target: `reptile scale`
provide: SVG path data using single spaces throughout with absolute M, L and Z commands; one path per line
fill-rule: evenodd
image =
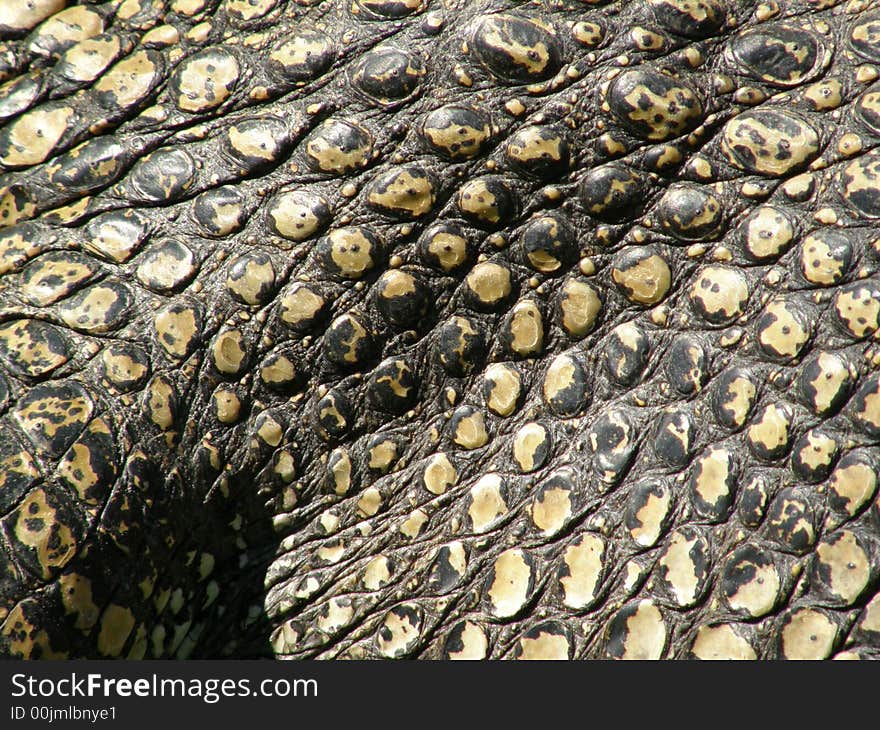
M 880 3 L 867 0 L 631 0 L 85 0 L 0 0 L 0 654 L 13 657 L 544 658 L 877 658 L 880 648 Z

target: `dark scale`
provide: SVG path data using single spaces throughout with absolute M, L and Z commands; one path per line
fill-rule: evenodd
M 564 605 L 578 610 L 589 608 L 594 605 L 601 602 L 604 592 L 603 588 L 608 575 L 609 562 L 611 546 L 597 533 L 586 532 L 581 534 L 578 538 L 566 540 L 567 546 L 553 573 L 553 577 L 557 588 L 563 594 L 562 601 Z M 583 595 L 575 594 L 569 597 L 566 592 L 567 582 L 576 579 L 577 572 L 577 558 L 583 555 L 585 551 L 596 554 L 599 559 L 598 571 L 590 576 L 592 580 L 592 590 Z
M 791 0 L 777 8 L 739 0 L 508 3 L 419 0 L 242 1 L 168 4 L 134 0 L 117 9 L 40 0 L 0 14 L 0 168 L 0 656 L 36 658 L 452 658 L 456 659 L 871 658 L 877 655 L 880 393 L 879 122 L 880 13 L 866 4 Z
M 377 266 L 383 254 L 381 240 L 374 232 L 364 226 L 333 230 L 328 236 L 321 239 L 315 249 L 318 262 L 324 270 L 334 276 L 344 279 L 359 279 Z
M 26 468 L 33 458 L 30 453 L 19 444 L 10 439 L 4 443 L 0 452 L 0 458 L 9 468 L 4 492 L 0 498 L 0 504 L 5 514 L 15 506 L 21 499 L 37 482 L 38 474 Z
M 875 43 L 878 31 L 878 21 L 880 21 L 880 12 L 873 10 L 862 14 L 853 24 L 848 41 L 850 46 L 860 57 L 870 60 L 880 60 L 880 53 Z
M 383 19 L 387 18 L 392 19 L 402 18 L 425 9 L 427 3 L 423 0 L 355 0 L 355 6 L 352 10 L 361 9 L 369 18 Z
M 423 60 L 417 55 L 391 45 L 379 47 L 369 52 L 354 66 L 351 76 L 351 84 L 371 101 L 380 106 L 388 107 L 407 102 L 419 94 L 426 69 Z
M 650 342 L 647 335 L 636 325 L 625 325 L 614 330 L 604 344 L 603 361 L 609 374 L 618 385 L 625 386 L 630 386 L 636 383 L 642 375 L 646 367 L 650 353 Z
M 453 555 L 453 549 L 448 546 L 441 546 L 428 574 L 427 582 L 431 590 L 441 594 L 449 592 L 458 585 L 464 576 L 460 571 Z
M 471 41 L 474 53 L 482 65 L 501 80 L 512 83 L 527 83 L 547 79 L 559 69 L 563 62 L 559 40 L 554 29 L 533 19 L 501 14 L 482 19 L 475 26 Z
M 136 276 L 139 282 L 152 291 L 166 294 L 178 291 L 185 286 L 196 272 L 193 251 L 181 241 L 172 239 L 158 241 L 147 249 L 139 258 L 137 264 Z
M 125 261 L 139 249 L 148 234 L 148 220 L 134 208 L 122 211 L 112 211 L 92 218 L 85 226 L 85 246 L 90 252 L 103 258 L 118 262 Z
M 84 387 L 77 382 L 68 380 L 55 383 L 36 385 L 18 402 L 12 412 L 13 417 L 27 436 L 38 449 L 56 457 L 61 455 L 67 450 L 82 431 L 94 410 L 94 401 Z
M 512 167 L 527 175 L 549 179 L 559 177 L 568 169 L 570 158 L 570 148 L 561 130 L 550 127 L 533 126 L 524 128 L 514 134 L 508 142 L 505 151 L 505 158 Z
M 283 290 L 280 298 L 279 317 L 282 323 L 295 332 L 306 333 L 316 328 L 324 319 L 327 312 L 328 303 L 326 299 L 316 287 L 299 282 L 295 282 Z
M 810 577 L 811 583 L 826 605 L 837 606 L 846 606 L 858 600 L 876 574 L 870 562 L 869 555 L 876 547 L 863 537 L 860 531 L 843 528 L 825 536 L 817 546 L 817 558 L 813 562 Z M 841 580 L 840 576 L 845 570 L 846 580 Z
M 50 177 L 51 183 L 63 189 L 72 195 L 86 195 L 109 185 L 117 180 L 134 160 L 128 149 L 111 137 L 101 137 L 94 140 L 87 141 L 71 152 L 56 159 Z
M 176 99 L 176 105 L 185 112 L 196 113 L 215 108 L 224 102 L 236 86 L 240 73 L 238 58 L 230 48 L 217 46 L 204 49 L 190 57 L 177 67 L 171 77 L 169 85 L 172 96 Z
M 294 351 L 279 351 L 271 354 L 263 360 L 260 366 L 260 378 L 266 386 L 280 392 L 291 392 L 302 380 L 303 375 L 300 371 L 300 358 Z
M 757 108 L 744 112 L 726 127 L 721 143 L 724 154 L 731 163 L 742 170 L 771 177 L 779 177 L 801 171 L 819 152 L 819 133 L 807 119 L 791 112 Z
M 630 645 L 639 643 L 638 639 L 632 640 L 630 624 L 638 625 L 640 616 L 645 614 L 647 619 L 642 619 L 646 624 L 649 620 L 654 630 L 650 647 L 651 657 L 659 659 L 666 647 L 666 627 L 659 609 L 650 601 L 630 603 L 616 612 L 607 627 L 604 641 L 605 649 L 605 657 L 613 659 L 624 659 L 629 655 L 630 651 L 638 657 L 642 656 L 641 651 L 628 649 Z
M 840 459 L 829 480 L 829 506 L 837 512 L 852 516 L 864 509 L 875 493 L 878 485 L 878 476 L 877 454 L 875 448 L 852 450 Z
M 864 92 L 855 103 L 855 114 L 859 120 L 873 136 L 880 136 L 880 106 L 878 106 L 878 93 L 880 93 L 880 87 L 874 85 Z
M 755 403 L 758 390 L 758 383 L 747 371 L 737 368 L 725 370 L 715 381 L 714 390 L 712 397 L 712 409 L 716 419 L 722 425 L 730 429 L 739 429 L 747 422 Z
M 667 376 L 671 385 L 682 395 L 689 395 L 700 391 L 708 380 L 709 374 L 707 370 L 707 356 L 700 341 L 687 336 L 681 336 L 675 340 L 665 354 Z
M 820 657 L 830 654 L 839 647 L 840 636 L 845 633 L 846 627 L 836 612 L 810 607 L 786 611 L 782 620 L 774 625 L 779 637 L 774 643 L 774 652 L 767 658 L 782 659 L 799 659 Z M 810 631 L 810 644 L 804 649 L 803 644 L 792 647 L 786 643 L 786 638 L 793 634 L 797 636 L 806 629 Z M 870 655 L 860 646 L 851 653 L 862 658 Z
M 272 260 L 267 254 L 260 252 L 254 252 L 238 257 L 233 261 L 228 270 L 226 287 L 236 299 L 246 304 L 260 304 L 270 300 L 275 288 L 276 276 Z
M 712 552 L 710 538 L 697 527 L 683 527 L 672 533 L 667 540 L 656 570 L 661 596 L 674 607 L 687 607 L 695 604 L 703 597 L 708 585 Z M 675 568 L 681 568 L 688 571 L 688 577 L 684 582 Z
M 672 236 L 683 241 L 695 241 L 713 239 L 719 231 L 723 220 L 723 211 L 721 203 L 710 190 L 694 185 L 682 184 L 669 189 L 660 200 L 658 206 L 658 215 L 662 228 L 669 231 Z
M 588 388 L 588 376 L 578 359 L 570 354 L 558 356 L 551 364 L 545 375 L 543 391 L 544 400 L 553 412 L 559 416 L 567 417 L 579 414 L 587 404 L 590 399 L 590 392 Z
M 661 483 L 650 482 L 635 487 L 628 499 L 624 517 L 625 524 L 634 542 L 641 547 L 649 547 L 656 543 L 665 530 L 671 517 L 672 497 L 670 490 Z
M 465 621 L 461 621 L 450 629 L 445 640 L 443 656 L 447 659 L 454 658 L 469 649 L 471 643 L 476 642 L 476 651 L 478 658 L 482 653 L 484 659 L 488 648 L 485 634 L 475 625 Z
M 390 217 L 407 220 L 421 218 L 431 212 L 435 201 L 435 191 L 436 183 L 431 175 L 419 166 L 413 165 L 391 170 L 375 178 L 367 189 L 366 194 L 367 204 L 377 211 Z
M 403 445 L 397 436 L 384 434 L 379 434 L 372 437 L 369 441 L 367 450 L 368 458 L 367 467 L 375 473 L 384 474 L 393 469 L 397 464 Z
M 405 360 L 394 358 L 383 362 L 373 370 L 368 381 L 368 388 L 369 396 L 374 404 L 382 410 L 394 413 L 401 413 L 417 400 L 419 380 L 413 369 Z
M 880 408 L 876 405 L 880 399 L 880 373 L 875 373 L 865 379 L 855 393 L 847 407 L 852 416 L 855 425 L 858 430 L 872 438 L 880 437 Z
M 484 495 L 488 494 L 499 506 L 508 504 L 510 497 L 510 490 L 505 480 L 499 478 L 496 483 L 495 479 L 489 483 L 488 488 L 480 489 L 482 483 L 477 483 L 469 492 L 464 502 L 464 512 L 467 518 L 469 527 L 475 530 L 485 531 L 486 526 L 482 515 L 477 511 L 481 501 L 484 499 Z M 500 508 L 495 511 L 494 515 L 490 515 L 493 522 L 504 515 L 504 509 Z
M 201 305 L 190 300 L 183 299 L 171 303 L 159 310 L 153 320 L 156 342 L 172 360 L 182 361 L 189 357 L 200 343 L 204 324 L 204 314 Z
M 24 111 L 39 98 L 44 87 L 44 77 L 40 74 L 33 74 L 20 76 L 3 84 L 3 88 L 0 92 L 0 119 L 5 120 L 9 119 Z
M 344 174 L 363 167 L 368 163 L 373 144 L 373 136 L 362 126 L 339 119 L 330 119 L 317 128 L 307 139 L 305 149 L 308 165 L 316 171 L 340 174 Z
M 636 454 L 637 444 L 637 432 L 623 411 L 611 411 L 598 419 L 592 426 L 586 436 L 593 455 L 593 470 L 602 481 L 609 484 L 614 484 L 624 476 Z
M 833 301 L 834 314 L 838 325 L 851 339 L 858 340 L 875 333 L 880 327 L 880 312 L 876 308 L 876 303 L 880 297 L 880 284 L 873 280 L 857 282 L 843 286 L 838 290 Z
M 292 38 L 285 38 L 270 52 L 267 65 L 270 72 L 284 82 L 297 85 L 306 83 L 321 76 L 334 61 L 334 43 L 323 31 L 312 28 L 298 28 Z M 297 53 L 304 44 L 307 49 L 305 54 Z
M 527 553 L 523 552 L 519 554 L 509 553 L 505 556 L 500 557 L 489 571 L 485 583 L 487 589 L 484 595 L 483 603 L 488 613 L 493 614 L 502 619 L 513 618 L 526 608 L 526 604 L 531 597 L 535 590 L 535 559 Z M 517 563 L 518 573 L 516 583 L 516 587 L 522 599 L 515 604 L 509 605 L 502 604 L 497 600 L 493 600 L 491 587 L 510 579 L 505 573 L 509 563 Z M 502 560 L 508 556 L 513 560 Z
M 662 141 L 689 131 L 699 124 L 704 114 L 703 106 L 698 96 L 688 83 L 655 71 L 648 66 L 623 72 L 608 89 L 608 103 L 614 116 L 619 123 L 638 137 L 654 141 Z
M 352 463 L 348 451 L 344 448 L 337 448 L 330 455 L 327 461 L 325 476 L 325 489 L 329 492 L 334 492 L 340 496 L 344 496 L 359 484 L 360 473 Z
M 418 247 L 419 254 L 424 263 L 441 272 L 450 273 L 460 270 L 467 265 L 472 257 L 472 247 L 468 234 L 461 226 L 454 223 L 442 223 L 433 225 L 426 229 L 419 240 Z
M 433 151 L 442 156 L 452 160 L 466 160 L 479 156 L 487 147 L 491 139 L 492 133 L 488 116 L 483 110 L 475 107 L 459 105 L 448 105 L 434 110 L 426 116 L 422 126 L 422 136 Z
M 463 216 L 476 224 L 486 228 L 500 228 L 515 215 L 517 207 L 516 199 L 510 185 L 504 179 L 490 177 L 473 180 L 463 186 L 459 190 L 456 201 Z
M 120 184 L 131 190 L 129 194 L 135 199 L 148 204 L 175 202 L 193 185 L 196 172 L 195 162 L 188 152 L 180 148 L 162 148 L 142 159 L 135 165 L 127 179 Z
M 822 49 L 817 39 L 810 32 L 782 24 L 772 24 L 765 27 L 744 32 L 736 37 L 730 44 L 730 51 L 737 64 L 749 75 L 758 80 L 780 87 L 787 87 L 799 85 L 813 75 L 814 67 L 821 63 Z
M 279 163 L 290 146 L 290 136 L 283 120 L 267 116 L 237 122 L 228 129 L 227 136 L 222 141 L 224 153 L 237 165 L 240 174 L 247 175 L 263 172 Z
M 429 306 L 429 296 L 427 288 L 419 278 L 399 270 L 390 270 L 381 276 L 375 286 L 375 298 L 376 304 L 383 317 L 397 329 L 420 329 Z
M 252 352 L 247 336 L 238 328 L 223 328 L 213 340 L 211 347 L 212 364 L 217 373 L 228 379 L 237 379 L 242 376 L 250 363 Z
M 658 421 L 654 435 L 653 444 L 654 451 L 662 462 L 676 468 L 682 468 L 686 466 L 693 451 L 696 428 L 692 417 L 686 411 L 672 411 L 661 416 Z
M 572 642 L 569 632 L 565 625 L 557 621 L 547 621 L 528 630 L 519 639 L 513 651 L 513 659 L 520 660 L 532 657 L 530 653 L 532 643 L 540 645 L 546 642 L 552 642 L 556 651 L 552 658 L 559 660 L 571 658 Z
M 221 186 L 221 187 L 206 191 L 195 198 L 193 203 L 192 214 L 202 231 L 209 236 L 224 236 L 241 228 L 246 220 L 246 201 L 242 194 L 233 186 Z
M 716 0 L 704 0 L 696 6 L 690 3 L 673 0 L 650 0 L 649 4 L 656 18 L 661 25 L 674 33 L 691 38 L 701 39 L 714 35 L 720 30 L 728 18 L 725 4 Z
M 115 71 L 120 72 L 119 66 L 127 61 L 130 65 L 121 71 L 123 79 L 114 79 L 114 83 L 101 84 L 102 78 L 92 88 L 95 104 L 113 120 L 121 122 L 131 113 L 132 108 L 139 108 L 148 100 L 162 81 L 167 79 L 170 66 L 163 54 L 152 49 L 145 49 L 136 56 L 136 63 L 130 63 L 134 59 L 134 55 L 128 57 L 109 69 L 108 77 Z M 125 71 L 138 73 L 136 93 L 129 93 L 128 85 L 124 83 Z
M 324 334 L 324 351 L 328 360 L 338 366 L 348 369 L 359 369 L 373 356 L 376 350 L 376 344 L 371 332 L 367 329 L 368 325 L 362 318 L 355 314 L 344 314 L 332 321 Z
M 758 475 L 747 480 L 741 494 L 738 504 L 739 517 L 743 523 L 749 527 L 754 528 L 761 524 L 766 510 L 770 491 L 770 487 L 767 480 L 762 476 Z
M 61 140 L 69 138 L 72 125 L 73 110 L 62 102 L 49 102 L 28 113 L 32 115 L 39 113 L 43 120 L 48 119 L 54 121 L 56 126 L 51 129 L 40 130 L 38 137 L 44 137 L 47 141 L 37 149 L 31 150 L 25 140 L 20 139 L 22 126 L 27 127 L 30 120 L 27 116 L 8 122 L 0 131 L 0 162 L 4 169 L 22 169 L 43 161 L 52 154 L 60 151 Z
M 776 541 L 782 549 L 802 554 L 812 545 L 816 537 L 815 517 L 813 508 L 807 498 L 807 492 L 802 493 L 795 489 L 785 489 L 778 494 L 769 507 L 765 527 L 767 536 Z
M 654 305 L 665 299 L 670 287 L 672 274 L 666 259 L 657 247 L 649 246 L 631 246 L 622 250 L 613 258 L 611 271 L 612 279 L 620 291 L 629 301 L 646 306 Z
M 880 203 L 875 191 L 880 184 L 880 155 L 873 151 L 850 163 L 840 171 L 838 179 L 838 188 L 842 196 L 859 217 L 874 219 L 880 217 Z
M 800 395 L 811 409 L 819 415 L 828 416 L 839 410 L 846 401 L 853 384 L 853 376 L 850 363 L 836 352 L 819 352 L 804 361 L 798 377 L 797 385 Z
M 635 171 L 615 162 L 597 167 L 589 171 L 581 180 L 579 191 L 581 200 L 585 210 L 589 215 L 603 220 L 616 221 L 635 218 L 643 207 L 644 202 L 644 191 L 643 178 Z
M 8 406 L 10 397 L 10 388 L 8 380 L 5 376 L 0 375 L 0 413 L 4 412 Z
M 852 259 L 852 243 L 849 237 L 844 233 L 821 229 L 808 235 L 801 245 L 800 266 L 802 275 L 809 283 L 824 286 L 840 283 L 848 275 Z
M 326 439 L 337 439 L 345 435 L 352 426 L 353 418 L 350 401 L 343 392 L 333 389 L 316 402 L 314 409 L 314 418 L 320 434 Z
M 574 233 L 566 222 L 558 216 L 544 216 L 530 221 L 520 233 L 520 242 L 523 262 L 531 268 L 542 273 L 552 275 L 566 270 L 573 262 L 577 255 L 577 246 Z
M 482 439 L 479 430 L 482 420 L 481 412 L 473 406 L 461 406 L 454 411 L 449 422 L 449 431 L 453 441 L 467 447 L 475 444 L 480 447 Z
M 475 320 L 462 317 L 455 317 L 442 325 L 438 330 L 434 346 L 437 359 L 441 367 L 451 375 L 459 377 L 469 374 L 481 365 L 486 355 L 486 343 L 480 324 Z
M 749 447 L 757 458 L 762 461 L 771 462 L 787 454 L 791 446 L 791 432 L 794 414 L 792 409 L 787 403 L 777 402 L 766 406 L 757 413 L 747 431 L 746 438 Z
M 150 360 L 146 352 L 140 347 L 126 343 L 114 343 L 105 350 L 97 365 L 97 372 L 102 381 L 119 392 L 127 392 L 139 389 L 150 373 Z
M 0 361 L 16 377 L 30 379 L 43 379 L 65 364 L 73 355 L 69 341 L 61 329 L 36 319 L 20 319 L 11 321 L 0 327 Z
M 331 209 L 325 198 L 302 191 L 283 191 L 270 200 L 265 208 L 267 226 L 272 233 L 293 241 L 304 241 L 323 231 L 331 219 Z
M 811 430 L 806 433 L 795 442 L 792 449 L 791 466 L 793 473 L 798 477 L 806 482 L 814 483 L 822 480 L 829 475 L 839 454 L 840 445 L 833 435 L 817 430 Z
M 0 521 L 0 525 L 15 547 L 19 564 L 25 573 L 42 580 L 53 578 L 58 574 L 60 565 L 69 554 L 76 551 L 87 530 L 87 525 L 83 516 L 75 512 L 67 494 L 56 487 L 47 485 L 33 491 L 5 517 Z M 40 536 L 44 537 L 45 543 L 41 543 Z
M 577 492 L 577 481 L 570 469 L 561 469 L 550 476 L 550 478 L 539 487 L 532 501 L 530 510 L 534 528 L 545 536 L 558 534 L 565 529 L 580 510 L 583 503 L 583 497 Z M 548 438 L 541 460 L 537 462 L 538 467 L 543 466 L 550 454 Z M 565 508 L 553 514 L 552 505 L 565 504 Z
M 68 327 L 82 332 L 101 334 L 119 329 L 125 322 L 132 306 L 132 295 L 129 287 L 117 281 L 106 279 L 98 283 L 86 288 L 54 305 L 54 311 Z
M 154 376 L 148 384 L 142 397 L 142 404 L 149 416 L 152 426 L 162 432 L 171 432 L 177 423 L 180 416 L 181 399 L 174 377 L 169 374 L 162 373 Z

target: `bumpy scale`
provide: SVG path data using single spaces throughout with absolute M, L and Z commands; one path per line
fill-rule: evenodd
M 880 655 L 880 334 L 880 11 L 859 0 L 768 3 L 672 0 L 516 2 L 488 0 L 116 0 L 78 5 L 60 0 L 0 2 L 0 652 L 25 657 L 606 658 L 872 658 Z

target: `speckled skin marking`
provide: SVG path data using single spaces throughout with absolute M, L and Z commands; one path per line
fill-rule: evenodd
M 485 112 L 476 107 L 448 105 L 434 110 L 426 116 L 422 129 L 422 133 L 427 143 L 436 151 L 452 160 L 467 160 L 478 156 L 485 148 L 493 134 L 489 119 Z
M 683 0 L 504 2 L 497 0 L 192 0 L 84 4 L 31 0 L 20 13 L 0 4 L 0 654 L 25 657 L 608 658 L 875 658 L 880 656 L 880 509 L 880 235 L 880 14 L 870 3 Z
M 175 104 L 182 111 L 194 113 L 206 111 L 223 103 L 229 96 L 240 74 L 240 68 L 237 60 L 233 54 L 221 47 L 204 51 L 184 61 L 171 78 L 170 84 L 176 95 Z
M 732 164 L 746 171 L 773 177 L 778 177 L 800 170 L 818 154 L 818 134 L 808 123 L 787 112 L 757 110 L 744 113 L 730 121 L 723 132 L 722 149 Z
M 608 104 L 615 117 L 636 135 L 651 141 L 660 141 L 675 137 L 695 127 L 703 117 L 703 107 L 697 95 L 688 85 L 679 83 L 673 78 L 647 67 L 639 70 L 624 71 L 612 84 L 608 91 Z

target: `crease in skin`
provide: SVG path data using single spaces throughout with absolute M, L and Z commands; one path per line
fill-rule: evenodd
M 133 40 L 81 93 L 68 94 L 46 57 L 47 96 L 0 125 L 0 156 L 13 155 L 0 182 L 0 464 L 9 464 L 0 498 L 3 552 L 21 579 L 0 593 L 0 653 L 85 656 L 508 657 L 802 656 L 869 653 L 859 621 L 878 569 L 869 503 L 876 488 L 852 483 L 876 467 L 876 394 L 862 381 L 877 367 L 873 179 L 868 100 L 860 117 L 848 73 L 870 56 L 865 23 L 836 24 L 833 9 L 798 3 L 793 13 L 829 56 L 820 82 L 784 69 L 811 60 L 744 3 L 658 1 L 590 11 L 595 26 L 569 27 L 570 13 L 549 4 L 504 10 L 496 2 L 394 3 L 331 0 L 319 5 L 235 6 L 226 38 L 214 40 L 211 15 L 171 13 L 161 34 L 129 24 L 124 12 L 106 18 L 104 32 Z M 758 578 L 786 574 L 791 510 L 828 517 L 802 553 L 816 571 L 796 600 L 767 601 Z M 767 613 L 765 632 L 731 617 L 719 586 L 698 576 L 717 574 L 738 544 L 756 545 L 765 573 L 743 579 L 733 604 Z M 212 90 L 207 66 L 195 85 L 206 107 L 182 114 L 169 81 L 197 53 L 234 53 L 238 74 Z M 52 102 L 71 124 L 33 165 L 5 146 L 14 124 Z M 750 95 L 733 93 L 746 78 L 724 49 L 759 28 L 772 50 Z M 675 530 L 709 522 L 706 550 L 680 561 L 666 589 L 656 567 Z M 670 385 L 667 344 L 681 333 L 693 338 L 706 358 L 686 395 Z M 365 130 L 370 150 L 316 150 L 329 164 L 310 162 L 307 145 L 329 119 Z M 799 261 L 805 238 L 832 225 L 853 255 L 835 259 L 830 274 Z M 666 79 L 671 93 L 627 95 L 631 118 L 615 117 L 614 79 L 642 71 Z M 671 470 L 644 429 L 666 413 L 683 451 L 703 454 Z M 23 411 L 22 398 L 67 383 L 84 386 L 94 413 L 67 392 L 57 413 Z M 341 229 L 369 231 L 380 244 L 365 260 L 321 245 Z M 581 199 L 584 174 L 610 164 L 633 173 L 633 186 L 612 177 L 592 206 Z M 359 65 L 367 52 L 390 40 L 409 57 L 398 80 L 392 66 Z M 798 491 L 798 500 L 776 501 L 777 490 L 795 483 L 794 462 L 830 476 Z M 263 114 L 284 122 L 291 144 L 277 153 L 264 127 L 243 127 Z M 90 157 L 79 145 L 108 135 L 124 149 L 119 158 Z M 572 230 L 571 240 L 541 240 L 542 228 L 526 224 L 548 215 Z M 291 14 L 307 30 L 303 47 L 278 51 Z M 351 311 L 369 342 L 361 342 L 330 327 Z M 92 220 L 134 210 L 142 221 L 105 230 Z M 840 357 L 850 375 L 811 365 L 814 351 Z M 407 401 L 405 412 L 384 410 L 376 386 Z M 133 164 L 163 149 L 180 154 L 154 169 Z M 436 563 L 437 546 L 455 544 L 468 559 Z M 123 72 L 136 53 L 148 62 L 128 86 Z M 724 394 L 715 378 L 730 367 L 743 373 Z M 833 443 L 801 439 L 834 421 Z M 757 507 L 745 485 L 756 478 L 768 485 Z M 62 188 L 77 175 L 95 184 L 86 194 Z M 460 323 L 454 342 L 437 344 L 441 326 Z M 731 460 L 713 476 L 706 455 L 722 453 Z M 457 130 L 452 107 L 479 112 Z M 194 253 L 182 263 L 171 254 L 170 239 Z M 699 104 L 678 108 L 680 89 L 692 90 Z M 771 402 L 786 414 L 775 426 L 764 417 Z M 788 97 L 781 108 L 771 85 L 782 78 Z M 21 46 L 49 11 L 11 41 Z M 637 184 L 639 203 L 614 208 Z M 518 145 L 540 128 L 556 135 Z M 648 28 L 658 38 L 633 38 L 632 28 Z M 788 512 L 765 521 L 768 504 Z M 766 237 L 778 219 L 791 229 Z

